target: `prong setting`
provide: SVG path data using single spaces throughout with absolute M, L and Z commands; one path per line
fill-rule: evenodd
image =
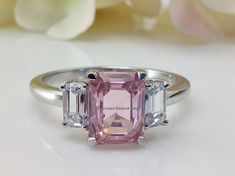
M 64 82 L 61 82 L 59 86 L 59 90 L 63 92 L 67 89 L 66 88 L 67 81 L 62 81 Z
M 62 124 L 64 127 L 67 127 L 67 122 L 65 121 L 63 121 Z
M 93 70 L 88 70 L 86 74 L 86 77 L 90 80 L 96 80 L 97 76 L 97 74 L 96 70 L 95 70 L 91 69 Z
M 162 123 L 161 125 L 164 126 L 168 126 L 169 122 L 166 118 Z
M 145 138 L 143 136 L 139 136 L 138 139 L 138 144 L 141 146 L 145 145 Z
M 87 141 L 89 146 L 95 146 L 97 143 L 95 138 L 93 137 L 88 137 L 88 140 Z
M 147 76 L 146 72 L 142 70 L 138 70 L 137 72 L 138 76 L 138 79 L 141 80 L 145 80 Z

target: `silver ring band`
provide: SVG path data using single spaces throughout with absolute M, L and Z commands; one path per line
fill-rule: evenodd
M 115 67 L 88 67 L 86 68 L 82 68 L 62 70 L 54 71 L 45 73 L 35 77 L 30 84 L 31 91 L 34 96 L 50 104 L 58 106 L 62 106 L 62 93 L 59 88 L 59 86 L 62 81 L 80 78 L 84 79 L 88 70 L 93 69 L 97 70 L 97 71 L 106 69 L 121 69 Z M 147 73 L 146 79 L 153 80 L 161 80 L 165 82 L 167 86 L 166 92 L 167 100 L 167 105 L 171 105 L 176 103 L 180 101 L 186 97 L 190 90 L 190 83 L 186 78 L 182 76 L 177 74 L 164 71 L 153 69 L 134 68 L 130 68 L 124 67 L 126 68 L 120 68 L 123 69 L 143 70 Z

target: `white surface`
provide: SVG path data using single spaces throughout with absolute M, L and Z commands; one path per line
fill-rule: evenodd
M 235 45 L 229 44 L 176 45 L 154 39 L 150 37 L 132 36 L 123 36 L 103 37 L 93 40 L 85 40 L 65 42 L 51 40 L 42 35 L 33 34 L 12 30 L 0 30 L 0 78 L 1 82 L 0 101 L 0 176 L 14 176 L 18 175 L 27 176 L 52 176 L 85 175 L 139 176 L 143 175 L 172 176 L 196 176 L 201 175 L 210 176 L 235 176 L 235 127 L 235 110 L 234 106 L 235 74 Z M 192 82 L 192 91 L 189 97 L 183 102 L 168 108 L 168 116 L 171 122 L 169 126 L 147 131 L 146 137 L 147 139 L 145 147 L 131 146 L 121 146 L 89 148 L 86 144 L 86 132 L 78 129 L 68 129 L 61 127 L 62 109 L 39 102 L 32 97 L 28 89 L 30 79 L 40 73 L 51 70 L 70 67 L 85 66 L 89 65 L 109 65 L 140 66 L 158 68 L 179 73 L 187 77 Z

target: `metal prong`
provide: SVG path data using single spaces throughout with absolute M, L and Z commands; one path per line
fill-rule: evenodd
M 83 88 L 87 89 L 89 85 L 88 84 L 88 83 L 84 81 L 83 84 L 84 82 Z
M 67 81 L 62 81 L 64 82 L 61 82 L 59 86 L 59 90 L 63 92 L 67 89 L 66 88 Z
M 97 77 L 97 72 L 94 70 L 88 70 L 87 75 L 86 73 L 87 78 L 91 80 L 95 80 Z
M 145 144 L 145 140 L 143 136 L 139 136 L 138 139 L 138 144 L 142 146 Z
M 64 127 L 67 127 L 67 122 L 65 121 L 63 121 L 62 124 Z
M 138 79 L 141 80 L 145 80 L 146 76 L 147 76 L 146 72 L 145 72 L 141 70 L 137 72 L 138 76 Z
M 82 128 L 86 130 L 87 132 L 88 130 L 88 126 L 87 125 L 83 125 Z
M 96 139 L 93 137 L 89 137 L 88 140 L 88 145 L 91 146 L 95 146 L 96 144 Z
M 164 81 L 164 87 L 167 88 L 171 85 L 167 82 L 165 81 Z
M 151 80 L 147 80 L 145 83 L 146 88 L 151 88 L 152 84 L 151 85 Z
M 162 124 L 163 126 L 167 126 L 169 123 L 169 121 L 165 119 Z

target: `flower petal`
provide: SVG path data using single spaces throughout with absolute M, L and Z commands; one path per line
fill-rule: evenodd
M 235 1 L 233 0 L 202 0 L 202 1 L 206 6 L 212 10 L 213 10 L 224 13 L 233 14 L 235 15 Z
M 209 14 L 203 4 L 198 0 L 172 0 L 170 5 L 171 15 L 174 23 L 180 30 L 189 34 L 204 38 L 215 38 L 219 36 L 223 35 L 219 27 L 214 20 Z
M 126 0 L 126 3 L 136 12 L 141 15 L 151 17 L 158 16 L 161 8 L 161 0 L 143 0 L 145 1 L 141 0 Z
M 120 3 L 124 1 L 125 0 L 96 0 L 96 7 L 97 9 L 106 8 L 112 6 L 113 6 Z
M 91 26 L 94 21 L 95 17 L 95 10 L 96 12 L 95 5 L 95 1 L 93 0 L 83 0 L 73 8 L 72 8 L 66 17 L 59 22 L 48 29 L 47 34 L 52 37 L 60 39 L 70 39 L 75 37 L 84 32 Z
M 22 27 L 29 30 L 47 32 L 50 36 L 61 39 L 68 39 L 72 38 L 85 31 L 92 23 L 94 19 L 95 9 L 95 0 L 35 0 L 17 0 L 17 3 L 15 11 L 16 19 L 17 23 Z
M 235 15 L 227 14 L 216 11 L 210 10 L 210 15 L 215 19 L 217 23 L 220 27 L 224 33 L 224 37 L 228 39 L 234 38 L 235 36 L 235 22 L 234 24 L 235 19 Z
M 15 0 L 0 0 L 0 25 L 3 25 L 8 24 L 13 21 L 13 11 L 15 4 Z
M 17 0 L 17 2 L 15 12 L 16 20 L 19 25 L 24 28 L 27 29 L 35 31 L 45 31 L 52 25 L 56 22 L 60 20 L 65 14 L 64 8 L 62 12 L 61 2 L 62 3 L 61 1 L 56 2 L 55 0 Z

